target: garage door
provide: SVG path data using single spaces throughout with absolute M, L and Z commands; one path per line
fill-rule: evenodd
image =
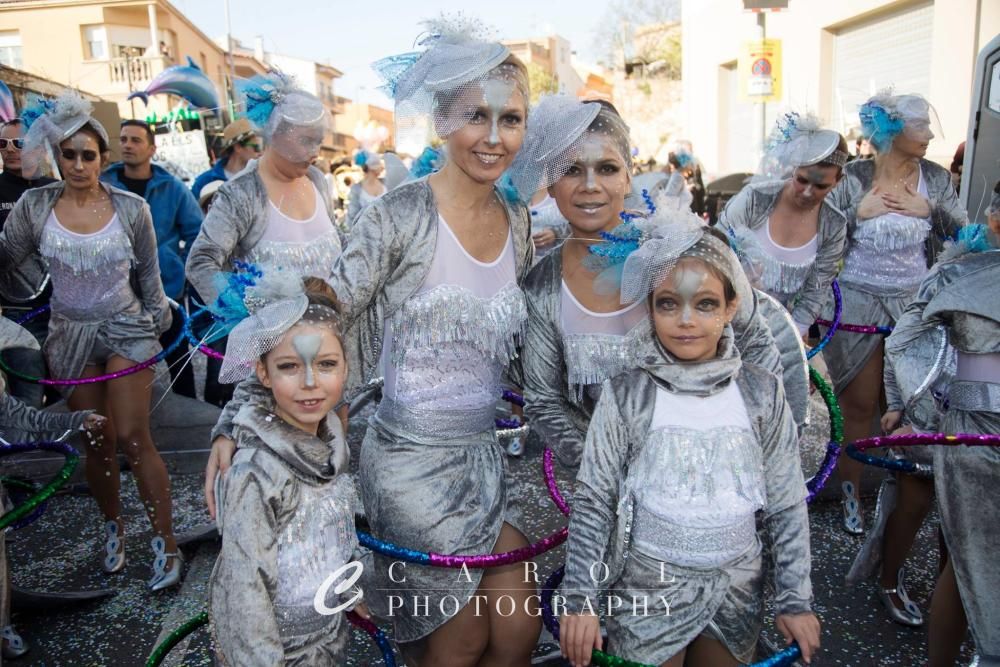
M 832 124 L 845 133 L 859 125 L 857 107 L 878 90 L 891 85 L 897 94 L 916 93 L 928 96 L 930 87 L 931 49 L 934 3 L 923 3 L 889 15 L 883 16 L 841 30 L 834 36 L 834 77 L 835 91 Z

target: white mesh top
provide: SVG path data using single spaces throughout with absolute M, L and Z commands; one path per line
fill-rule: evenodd
M 510 232 L 499 256 L 491 262 L 480 262 L 468 254 L 443 218 L 440 217 L 434 258 L 421 289 L 385 324 L 382 358 L 384 373 L 384 396 L 412 410 L 481 410 L 495 405 L 501 393 L 501 376 L 514 351 L 514 339 L 523 326 L 526 315 L 523 294 L 517 286 L 513 244 Z
M 304 220 L 294 219 L 281 212 L 273 202 L 269 202 L 267 225 L 261 239 L 244 260 L 265 266 L 291 270 L 302 276 L 310 275 L 325 278 L 330 275 L 334 261 L 339 257 L 341 250 L 339 237 L 329 216 L 318 189 L 313 185 L 315 208 L 312 216 Z
M 133 257 L 132 246 L 121 222 L 116 213 L 101 230 L 88 234 L 81 234 L 65 228 L 58 220 L 53 209 L 46 221 L 40 245 L 40 254 L 47 260 L 53 288 L 52 310 L 73 320 L 95 321 L 107 318 L 128 307 L 136 297 L 130 286 L 130 270 Z

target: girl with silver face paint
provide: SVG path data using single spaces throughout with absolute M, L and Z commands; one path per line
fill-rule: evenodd
M 441 171 L 398 187 L 367 206 L 352 229 L 350 241 L 334 267 L 331 283 L 344 307 L 352 388 L 384 374 L 383 398 L 369 424 L 358 470 L 366 517 L 375 536 L 401 546 L 446 554 L 500 552 L 527 546 L 507 486 L 504 451 L 497 442 L 493 422 L 502 386 L 527 316 L 520 285 L 533 260 L 526 207 L 507 200 L 495 184 L 522 145 L 529 98 L 526 71 L 502 44 L 478 38 L 468 25 L 433 22 L 420 51 L 391 58 L 383 63 L 396 104 L 398 137 L 428 126 L 444 141 L 447 161 Z M 368 602 L 388 615 L 390 593 L 408 604 L 393 609 L 394 635 L 410 665 L 528 664 L 542 626 L 535 610 L 535 587 L 519 567 L 464 572 L 407 564 L 404 582 L 391 559 L 376 556 L 371 575 L 383 595 Z M 502 595 L 515 601 L 515 614 L 505 614 Z M 244 399 L 254 388 L 240 387 L 235 398 Z M 218 428 L 224 431 L 231 411 L 228 407 Z
M 958 201 L 947 170 L 923 158 L 933 134 L 930 130 L 931 106 L 918 95 L 891 95 L 882 93 L 868 100 L 860 109 L 862 128 L 879 152 L 874 160 L 857 160 L 846 165 L 844 181 L 833 194 L 834 203 L 846 213 L 848 234 L 843 268 L 838 278 L 843 296 L 842 321 L 858 324 L 892 326 L 902 313 L 935 260 L 942 243 L 968 222 L 967 214 Z M 898 475 L 899 506 L 910 509 L 897 512 L 882 502 L 870 543 L 863 548 L 881 565 L 880 598 L 892 620 L 905 625 L 920 625 L 923 621 L 919 608 L 906 597 L 902 565 L 931 501 L 932 482 L 912 475 Z M 880 337 L 839 331 L 823 352 L 844 416 L 845 442 L 868 437 L 883 394 L 883 342 Z M 838 464 L 844 503 L 844 529 L 851 534 L 863 534 L 864 524 L 858 494 L 862 465 L 845 457 Z M 907 449 L 906 457 L 920 463 L 930 464 L 930 451 Z M 832 320 L 833 304 L 828 303 L 823 318 Z M 886 423 L 887 430 L 900 425 Z
M 104 127 L 91 116 L 92 105 L 73 91 L 51 101 L 40 99 L 21 111 L 26 128 L 25 151 L 36 156 L 53 149 L 65 180 L 25 192 L 9 215 L 0 238 L 0 273 L 11 271 L 32 254 L 41 256 L 48 265 L 53 289 L 48 334 L 43 350 L 52 376 L 59 378 L 97 377 L 135 366 L 162 352 L 158 337 L 170 327 L 171 315 L 160 277 L 155 234 L 149 209 L 141 198 L 99 182 L 100 171 L 108 156 L 108 136 Z M 124 529 L 120 493 L 119 450 L 127 457 L 154 532 L 152 591 L 179 585 L 183 566 L 173 533 L 169 474 L 151 436 L 149 416 L 154 372 L 150 369 L 103 382 L 62 388 L 70 410 L 96 410 L 110 417 L 99 432 L 90 436 L 85 476 L 104 519 L 104 538 L 99 552 L 105 574 L 121 572 L 125 565 Z
M 811 611 L 809 527 L 796 427 L 779 381 L 771 372 L 742 361 L 734 345 L 732 325 L 741 300 L 735 285 L 743 270 L 726 242 L 689 213 L 664 225 L 634 219 L 636 249 L 628 253 L 620 272 L 622 301 L 649 301 L 653 326 L 646 333 L 636 367 L 604 382 L 586 438 L 570 519 L 560 641 L 563 653 L 574 667 L 589 665 L 592 650 L 602 648 L 598 610 L 599 599 L 645 600 L 641 608 L 625 604 L 607 616 L 608 640 L 615 655 L 628 661 L 660 665 L 732 666 L 751 661 L 762 624 L 764 562 L 754 517 L 759 510 L 771 539 L 778 628 L 788 641 L 798 641 L 807 663 L 819 648 L 819 623 Z
M 548 96 L 534 109 L 527 139 L 512 168 L 512 181 L 524 198 L 541 187 L 546 187 L 571 227 L 568 239 L 533 268 L 525 284 L 529 318 L 523 358 L 526 411 L 534 428 L 543 435 L 565 467 L 578 468 L 585 434 L 603 381 L 636 366 L 642 342 L 650 332 L 650 316 L 645 299 L 623 303 L 616 285 L 603 279 L 609 274 L 607 258 L 596 254 L 609 245 L 605 237 L 621 226 L 624 203 L 630 188 L 631 161 L 628 128 L 612 106 L 592 102 L 586 103 L 564 96 Z M 737 344 L 746 357 L 773 369 L 779 368 L 779 357 L 767 326 L 756 310 L 757 300 L 740 271 L 738 288 L 743 296 L 735 321 Z M 689 207 L 667 198 L 658 201 L 659 212 L 668 226 L 672 216 L 690 215 Z
M 234 383 L 254 373 L 265 390 L 243 405 L 234 419 L 234 438 L 240 446 L 228 474 L 221 481 L 217 521 L 223 543 L 209 583 L 212 632 L 222 665 L 342 664 L 351 631 L 342 611 L 353 609 L 368 618 L 359 590 L 353 586 L 339 596 L 332 589 L 350 579 L 357 567 L 349 565 L 358 553 L 354 524 L 357 494 L 348 471 L 349 452 L 339 420 L 332 409 L 341 399 L 347 375 L 339 308 L 331 289 L 320 278 L 281 280 L 267 274 L 248 292 L 251 314 L 234 328 L 229 336 L 220 380 Z M 339 577 L 332 587 L 326 580 L 335 573 Z

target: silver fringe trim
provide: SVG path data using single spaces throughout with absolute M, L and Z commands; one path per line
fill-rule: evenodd
M 681 428 L 660 428 L 652 431 L 642 452 L 629 474 L 628 485 L 638 499 L 648 495 L 650 489 L 655 489 L 657 497 L 685 501 L 713 501 L 717 495 L 716 480 L 722 475 L 730 475 L 739 496 L 759 509 L 766 505 L 762 451 L 752 431 L 743 427 L 727 426 L 700 430 Z M 728 508 L 718 507 L 720 517 L 730 517 L 732 513 Z
M 746 258 L 753 266 L 753 274 L 757 276 L 762 289 L 769 294 L 788 295 L 797 293 L 803 286 L 814 265 L 814 261 L 801 264 L 786 263 L 772 256 L 764 250 L 753 232 L 749 230 L 741 229 L 737 234 L 737 241 Z
M 651 327 L 648 320 L 643 320 L 622 336 L 607 334 L 566 334 L 564 341 L 564 355 L 567 368 L 567 378 L 570 391 L 575 391 L 577 400 L 581 400 L 586 386 L 598 385 L 605 381 L 637 366 L 642 344 L 651 334 Z
M 325 278 L 329 276 L 334 263 L 341 253 L 340 241 L 335 231 L 330 231 L 309 242 L 292 242 L 262 241 L 254 247 L 244 260 L 269 267 L 291 270 L 301 275 L 322 274 L 316 277 Z
M 391 323 L 393 338 L 392 360 L 397 366 L 402 364 L 407 350 L 460 342 L 469 344 L 480 352 L 506 362 L 515 357 L 527 319 L 526 303 L 522 291 L 513 283 L 508 283 L 493 297 L 480 299 L 464 288 L 456 285 L 441 285 L 411 299 L 393 316 Z
M 92 271 L 100 267 L 119 262 L 133 260 L 133 250 L 127 234 L 121 230 L 91 238 L 75 238 L 46 226 L 43 230 L 39 250 L 41 255 L 49 261 L 57 261 L 69 267 L 75 273 Z
M 930 222 L 926 219 L 913 218 L 907 217 L 902 220 L 896 219 L 887 219 L 885 215 L 859 222 L 854 234 L 854 242 L 864 241 L 879 251 L 893 251 L 922 244 L 930 233 L 931 227 Z

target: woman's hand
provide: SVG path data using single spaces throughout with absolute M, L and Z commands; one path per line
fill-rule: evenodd
M 352 611 L 362 618 L 366 620 L 371 620 L 372 616 L 370 611 L 364 602 L 359 602 Z
M 883 434 L 890 434 L 897 428 L 902 418 L 902 411 L 892 410 L 893 411 L 887 411 L 881 418 L 880 423 Z
M 87 416 L 84 421 L 83 426 L 84 430 L 93 433 L 101 430 L 107 422 L 107 418 L 102 415 L 94 413 Z
M 215 439 L 206 468 L 205 488 L 204 489 L 206 502 L 210 516 L 214 521 L 217 516 L 215 490 L 215 480 L 217 474 L 226 475 L 230 469 L 236 449 L 236 443 L 231 439 L 224 436 L 220 436 Z
M 540 250 L 550 246 L 556 242 L 556 232 L 551 228 L 547 228 L 532 235 L 532 239 L 536 250 Z
M 875 185 L 863 198 L 860 203 L 857 210 L 857 219 L 868 219 L 877 217 L 888 212 L 889 208 L 883 199 L 883 195 L 878 185 Z
M 586 667 L 591 664 L 592 650 L 602 650 L 602 641 L 599 618 L 595 615 L 583 613 L 585 614 L 564 614 L 560 620 L 560 643 L 562 654 L 574 667 Z
M 926 218 L 930 216 L 931 212 L 931 206 L 929 201 L 921 195 L 910 185 L 906 183 L 905 188 L 905 193 L 900 195 L 890 193 L 886 193 L 881 197 L 888 209 L 894 212 L 911 217 L 920 218 Z
M 776 626 L 786 640 L 786 644 L 790 645 L 793 641 L 798 643 L 804 662 L 810 663 L 812 658 L 820 647 L 820 624 L 816 616 L 810 612 L 798 614 L 784 614 L 776 616 Z

